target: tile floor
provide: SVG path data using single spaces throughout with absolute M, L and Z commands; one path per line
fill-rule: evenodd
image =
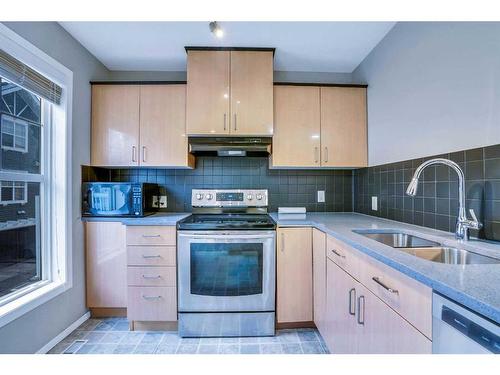
M 326 354 L 328 351 L 318 331 L 314 329 L 294 329 L 278 330 L 276 337 L 206 338 L 180 338 L 176 332 L 136 331 L 130 333 L 128 321 L 124 318 L 108 318 L 106 319 L 91 319 L 85 322 L 51 350 L 48 354 Z

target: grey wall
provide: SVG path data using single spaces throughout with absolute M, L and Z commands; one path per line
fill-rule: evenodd
M 354 83 L 353 78 L 351 73 L 310 72 L 276 71 L 274 73 L 274 81 L 279 82 L 296 82 L 319 83 Z M 153 71 L 149 72 L 145 71 L 111 71 L 109 78 L 115 81 L 171 81 L 185 81 L 187 78 L 187 73 L 184 71 Z
M 353 81 L 368 83 L 369 165 L 378 165 L 500 143 L 500 23 L 439 22 L 435 23 L 413 22 L 397 24 L 367 57 L 353 73 Z
M 73 153 L 72 157 L 73 175 L 73 288 L 19 318 L 0 329 L 0 353 L 32 353 L 37 351 L 84 314 L 87 310 L 85 305 L 84 248 L 83 225 L 79 218 L 80 214 L 80 200 L 81 164 L 88 164 L 90 160 L 90 89 L 89 80 L 107 79 L 109 73 L 107 69 L 74 39 L 58 24 L 54 22 L 3 22 L 6 26 L 73 71 L 74 76 L 73 97 Z

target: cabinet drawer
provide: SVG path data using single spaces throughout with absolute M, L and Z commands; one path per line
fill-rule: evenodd
M 127 316 L 128 320 L 147 321 L 177 321 L 177 312 L 176 289 L 175 287 L 128 287 L 128 299 Z
M 127 245 L 155 245 L 176 246 L 176 230 L 175 226 L 127 226 L 127 231 L 126 235 L 127 241 Z
M 360 261 L 360 281 L 372 292 L 409 322 L 427 337 L 432 339 L 432 289 L 428 287 L 392 268 L 374 259 L 367 257 Z
M 166 246 L 127 246 L 127 264 L 130 266 L 176 266 L 176 247 L 172 246 L 168 247 Z
M 355 278 L 358 279 L 359 275 L 359 262 L 362 254 L 357 251 L 346 244 L 336 239 L 331 236 L 327 236 L 327 246 L 326 253 L 327 257 Z
M 128 267 L 127 272 L 128 286 L 176 286 L 176 267 L 167 267 L 159 266 L 157 267 Z

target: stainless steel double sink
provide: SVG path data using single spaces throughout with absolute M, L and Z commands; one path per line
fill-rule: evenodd
M 394 248 L 411 255 L 427 260 L 440 263 L 458 265 L 481 264 L 500 264 L 500 260 L 498 259 L 486 256 L 462 249 L 444 246 L 442 244 L 402 232 L 389 230 L 353 230 L 353 232 Z

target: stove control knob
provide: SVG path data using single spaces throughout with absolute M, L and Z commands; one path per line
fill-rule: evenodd
M 209 194 L 206 195 L 206 199 L 209 200 L 211 200 L 213 197 L 213 195 L 209 193 Z
M 249 194 L 246 196 L 247 200 L 251 201 L 253 198 L 254 197 L 250 194 Z
M 203 194 L 199 193 L 196 194 L 196 199 L 198 200 L 202 200 L 203 198 Z
M 263 198 L 262 194 L 257 194 L 256 196 L 257 200 L 262 200 Z

